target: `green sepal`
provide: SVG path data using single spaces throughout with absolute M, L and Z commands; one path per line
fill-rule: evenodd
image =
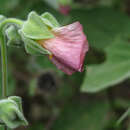
M 21 98 L 16 96 L 11 96 L 13 97 L 8 97 L 10 98 L 0 100 L 0 122 L 3 126 L 3 124 L 12 129 L 16 128 L 22 125 L 24 126 L 28 125 L 28 123 L 23 114 L 22 109 L 21 111 L 22 105 Z
M 21 103 L 22 105 L 22 101 L 21 97 L 15 96 L 11 96 L 7 98 L 10 99 L 14 101 L 15 101 L 18 106 L 20 111 L 23 112 L 22 107 Z
M 35 39 L 35 40 L 46 39 L 53 38 L 54 36 L 48 28 L 42 19 L 43 18 L 36 13 L 37 12 L 32 11 L 28 16 L 28 20 L 25 22 L 24 23 L 21 30 L 24 35 L 28 38 Z
M 2 15 L 0 15 L 0 24 L 4 19 L 5 21 L 6 17 Z
M 16 27 L 12 25 L 11 27 L 10 25 L 10 27 L 5 30 L 7 31 L 5 31 L 8 39 L 7 44 L 9 46 L 16 47 L 20 47 L 22 45 L 22 41 L 20 35 L 19 35 L 17 27 Z
M 60 26 L 60 25 L 54 16 L 48 12 L 46 12 L 41 15 L 41 16 L 45 24 L 51 28 L 61 27 Z
M 20 35 L 21 35 L 22 39 L 24 42 L 25 49 L 27 53 L 35 56 L 39 56 L 47 54 L 52 54 L 47 50 L 45 49 L 37 42 L 24 36 L 21 31 L 19 31 Z

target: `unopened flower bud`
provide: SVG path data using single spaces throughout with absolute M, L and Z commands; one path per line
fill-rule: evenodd
M 36 54 L 36 52 L 44 54 L 47 54 L 52 62 L 57 66 L 57 68 L 61 70 L 67 74 L 70 75 L 74 72 L 78 71 L 81 72 L 83 71 L 83 67 L 85 56 L 88 50 L 88 42 L 85 35 L 83 31 L 82 25 L 78 22 L 65 26 L 61 27 L 60 26 L 56 20 L 51 14 L 47 13 L 44 15 L 40 16 L 35 13 L 36 12 L 31 12 L 29 15 L 28 19 L 24 24 L 22 30 L 21 28 L 21 33 L 25 42 L 25 48 L 27 52 L 32 54 Z
M 27 124 L 28 126 L 28 123 L 24 116 L 22 112 L 22 108 L 21 99 L 20 97 L 19 97 L 14 96 L 10 97 L 6 99 L 0 100 L 0 123 L 3 124 L 12 129 L 16 128 L 22 125 L 26 126 Z

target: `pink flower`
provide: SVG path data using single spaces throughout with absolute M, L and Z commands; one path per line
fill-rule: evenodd
M 68 15 L 70 11 L 70 6 L 68 5 L 60 5 L 59 8 L 60 13 L 65 14 L 63 15 Z
M 86 52 L 88 51 L 88 42 L 85 35 L 84 35 L 82 26 L 79 22 L 75 22 L 75 23 L 65 26 L 58 28 L 53 29 L 52 31 L 55 36 L 54 38 L 46 40 L 40 40 L 39 43 L 45 48 L 51 52 L 52 54 L 51 58 L 50 58 L 52 61 L 57 67 L 58 68 L 67 74 L 70 75 L 74 72 L 77 71 L 82 72 L 83 68 L 83 64 Z

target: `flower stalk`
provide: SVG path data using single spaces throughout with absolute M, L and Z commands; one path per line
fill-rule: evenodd
M 1 61 L 2 67 L 1 65 L 2 69 L 2 98 L 6 98 L 7 94 L 8 79 L 8 78 L 7 74 L 8 76 L 7 71 L 7 56 L 6 47 L 4 35 L 3 36 L 2 32 L 0 32 L 0 36 L 1 50 Z
M 4 28 L 7 24 L 11 23 L 9 24 L 15 24 L 19 26 L 22 26 L 23 22 L 20 20 L 12 18 L 11 18 L 4 20 L 0 25 L 0 38 L 1 52 L 1 61 L 2 67 L 1 65 L 2 69 L 2 98 L 5 98 L 7 95 L 8 79 L 7 76 L 8 78 L 7 69 L 7 58 L 6 45 L 4 33 Z
M 7 55 L 5 41 L 4 37 L 2 33 L 3 32 L 0 32 L 0 36 L 1 50 L 1 61 L 2 75 L 2 98 L 6 98 L 7 94 L 8 79 L 7 74 Z M 4 129 L 7 130 L 7 128 L 5 125 Z
M 9 19 L 7 19 L 3 21 L 0 25 L 0 39 L 1 53 L 1 66 L 2 70 L 1 68 L 2 72 L 2 98 L 6 98 L 7 96 L 8 83 L 8 79 L 7 64 L 7 53 L 6 44 L 4 32 L 4 28 L 7 24 L 12 23 L 10 24 L 15 24 L 19 26 L 21 26 L 23 22 L 20 20 L 15 19 L 11 18 Z M 7 128 L 5 125 L 4 129 L 7 130 Z

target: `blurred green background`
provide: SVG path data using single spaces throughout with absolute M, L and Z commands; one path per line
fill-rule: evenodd
M 25 116 L 29 122 L 29 127 L 20 127 L 15 130 L 130 130 L 130 112 L 128 111 L 130 106 L 130 0 L 55 0 L 0 0 L 0 14 L 1 14 L 7 17 L 14 17 L 26 20 L 29 12 L 33 10 L 40 14 L 47 12 L 52 13 L 57 19 L 61 25 L 69 24 L 75 21 L 80 21 L 83 27 L 90 45 L 90 49 L 86 56 L 85 63 L 84 72 L 80 73 L 76 73 L 71 76 L 68 76 L 59 70 L 50 62 L 46 56 L 35 57 L 27 54 L 23 48 L 8 48 L 8 57 L 9 79 L 9 85 L 8 94 L 21 96 L 23 100 L 23 107 Z M 61 5 L 70 7 L 70 12 L 65 15 L 60 10 Z M 124 112 L 126 116 L 124 120 L 122 120 L 122 114 L 124 117 Z M 117 121 L 121 123 L 117 126 Z M 0 84 L 1 82 L 1 75 L 0 77 Z

